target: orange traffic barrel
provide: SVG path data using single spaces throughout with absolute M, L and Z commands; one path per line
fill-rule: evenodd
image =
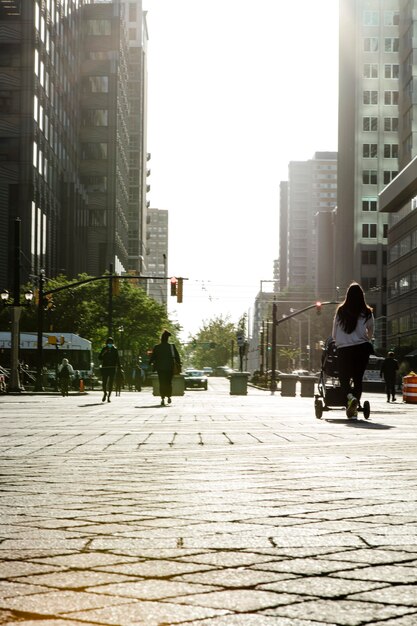
M 84 392 L 85 391 L 84 380 L 82 379 L 80 379 L 79 384 L 79 390 L 80 392 Z M 417 376 L 416 379 L 417 381 Z
M 414 372 L 410 372 L 409 374 L 403 377 L 403 401 L 407 403 L 417 403 L 417 376 Z

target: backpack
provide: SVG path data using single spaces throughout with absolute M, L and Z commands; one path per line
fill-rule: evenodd
M 63 365 L 60 371 L 60 377 L 63 378 L 69 378 L 70 373 L 68 365 Z

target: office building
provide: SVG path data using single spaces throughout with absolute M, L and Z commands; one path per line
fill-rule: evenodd
M 168 211 L 154 208 L 148 208 L 147 241 L 147 247 L 148 253 L 146 259 L 147 272 L 149 276 L 165 278 L 160 280 L 153 278 L 148 281 L 148 295 L 161 304 L 166 307 L 167 306 L 168 284 L 166 279 L 167 273 L 168 245 Z
M 140 262 L 145 258 L 147 170 L 146 127 L 146 17 L 139 2 L 93 2 L 86 0 L 39 0 L 0 2 L 0 36 L 0 99 L 0 287 L 10 287 L 13 280 L 12 229 L 15 216 L 22 220 L 22 281 L 44 269 L 48 278 L 64 272 L 70 278 L 83 271 L 98 276 L 112 266 L 115 272 L 141 271 Z
M 400 0 L 340 0 L 339 114 L 338 159 L 338 187 L 336 228 L 337 256 L 335 266 L 337 284 L 343 292 L 352 280 L 360 282 L 365 289 L 368 302 L 374 309 L 377 324 L 381 326 L 386 316 L 386 278 L 388 219 L 386 214 L 378 212 L 378 193 L 397 175 L 399 168 L 399 122 L 400 30 Z
M 287 210 L 287 236 L 285 242 L 285 233 L 281 234 L 283 252 L 287 247 L 287 277 L 285 282 L 282 277 L 280 282 L 293 290 L 303 291 L 308 288 L 315 295 L 317 286 L 318 255 L 326 254 L 326 248 L 318 250 L 317 243 L 317 224 L 316 215 L 320 212 L 331 212 L 336 205 L 337 183 L 337 152 L 316 152 L 311 160 L 305 161 L 294 161 L 289 163 Z M 281 217 L 281 225 L 285 223 L 285 217 Z M 281 201 L 285 209 L 285 201 Z M 281 190 L 286 189 L 281 185 Z

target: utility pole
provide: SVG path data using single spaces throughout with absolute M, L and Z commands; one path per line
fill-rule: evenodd
M 37 338 L 37 363 L 35 387 L 35 392 L 43 391 L 42 371 L 43 365 L 43 331 L 44 309 L 44 294 L 45 274 L 44 270 L 41 270 L 38 278 L 38 293 Z
M 272 307 L 272 334 L 271 359 L 271 391 L 272 395 L 276 390 L 277 388 L 276 377 L 276 346 L 277 324 L 277 305 L 274 300 Z
M 108 303 L 108 337 L 112 336 L 113 320 L 113 278 L 109 279 Z M 109 273 L 111 277 L 113 273 L 113 265 L 111 262 L 109 265 Z

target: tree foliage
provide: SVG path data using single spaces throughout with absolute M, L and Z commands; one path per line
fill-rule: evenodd
M 53 295 L 53 308 L 44 312 L 44 331 L 69 332 L 77 334 L 91 341 L 95 351 L 99 350 L 108 333 L 109 287 L 109 280 L 99 280 L 72 288 L 71 287 Z M 169 321 L 165 308 L 149 297 L 136 281 L 120 280 L 119 295 L 113 295 L 113 335 L 116 343 L 136 355 L 140 355 L 159 341 L 161 330 L 167 327 L 175 336 L 180 328 Z M 37 328 L 37 305 L 22 310 L 20 330 L 35 332 Z M 87 274 L 83 274 L 73 281 L 62 275 L 47 281 L 44 289 L 47 291 L 82 280 L 90 278 Z M 0 328 L 5 331 L 10 329 L 8 311 L 3 311 L 0 317 Z
M 188 344 L 185 349 L 185 359 L 186 365 L 192 366 L 200 369 L 206 366 L 214 367 L 221 365 L 231 364 L 232 340 L 234 343 L 234 350 L 236 356 L 236 326 L 230 321 L 230 317 L 218 316 L 204 323 L 202 327 L 195 335 L 190 336 Z

